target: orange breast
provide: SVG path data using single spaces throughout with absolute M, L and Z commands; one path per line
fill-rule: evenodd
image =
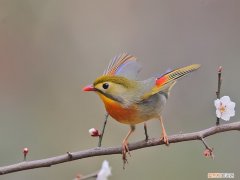
M 106 109 L 110 116 L 114 118 L 116 120 L 121 123 L 128 124 L 135 124 L 139 123 L 139 121 L 137 117 L 137 110 L 135 106 L 127 107 L 129 108 L 124 108 L 120 103 L 113 100 L 99 93 L 98 93 L 103 102 L 104 102 L 105 106 Z

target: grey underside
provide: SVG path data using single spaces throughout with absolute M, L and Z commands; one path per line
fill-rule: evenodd
M 141 118 L 145 120 L 149 120 L 155 118 L 159 118 L 161 115 L 163 109 L 166 103 L 168 96 L 169 95 L 163 92 L 159 92 L 159 93 L 153 95 L 147 99 L 140 102 L 138 102 L 140 113 Z

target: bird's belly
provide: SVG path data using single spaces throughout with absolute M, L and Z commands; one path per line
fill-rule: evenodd
M 138 112 L 136 108 L 136 107 L 133 106 L 125 108 L 123 107 L 119 104 L 115 103 L 116 104 L 105 104 L 106 109 L 110 116 L 114 118 L 116 120 L 121 123 L 127 124 L 131 124 L 133 125 L 145 121 L 138 116 Z
M 154 95 L 157 97 L 152 97 L 145 101 L 139 104 L 134 104 L 129 107 L 125 107 L 123 106 L 118 102 L 108 98 L 100 94 L 99 94 L 105 105 L 106 110 L 109 114 L 112 117 L 117 121 L 121 123 L 133 125 L 147 121 L 154 118 L 158 118 L 162 109 L 162 105 L 166 103 L 162 103 L 160 95 Z
M 139 113 L 136 107 L 136 105 L 133 105 L 129 107 L 125 107 L 120 104 L 120 103 L 109 98 L 99 93 L 98 94 L 104 103 L 106 110 L 112 118 L 113 118 L 117 121 L 121 123 L 133 125 L 139 123 L 143 122 L 145 120 L 143 120 L 139 117 Z

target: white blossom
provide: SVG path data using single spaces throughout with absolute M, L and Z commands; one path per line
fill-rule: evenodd
M 224 96 L 219 99 L 216 99 L 214 102 L 216 109 L 216 115 L 217 117 L 223 119 L 221 120 L 229 121 L 231 116 L 232 117 L 235 116 L 235 109 L 234 111 L 235 106 L 235 102 L 233 102 L 231 101 L 229 96 Z
M 111 167 L 109 166 L 109 162 L 105 160 L 104 160 L 102 164 L 101 170 L 99 171 L 97 176 L 96 180 L 108 180 L 108 177 L 111 176 Z

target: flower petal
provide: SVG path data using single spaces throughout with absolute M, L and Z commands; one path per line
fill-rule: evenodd
M 236 103 L 231 101 L 227 104 L 227 106 L 229 109 L 233 109 L 234 110 Z
M 228 112 L 224 112 L 223 114 L 222 112 L 221 118 L 222 120 L 229 121 L 230 120 L 230 116 Z
M 221 113 L 217 108 L 216 112 L 216 116 L 219 118 L 221 118 Z
M 218 99 L 217 98 L 214 102 L 216 108 L 219 108 L 221 103 L 222 102 Z
M 102 164 L 101 170 L 99 172 L 97 176 L 96 180 L 107 180 L 108 178 L 109 175 L 110 177 L 111 173 L 111 167 L 109 166 L 109 162 L 105 160 L 104 160 Z
M 224 96 L 220 98 L 220 101 L 224 104 L 229 104 L 227 103 L 231 102 L 230 97 L 228 96 Z
M 232 109 L 228 111 L 229 116 L 231 117 L 235 116 L 235 111 L 236 110 Z

